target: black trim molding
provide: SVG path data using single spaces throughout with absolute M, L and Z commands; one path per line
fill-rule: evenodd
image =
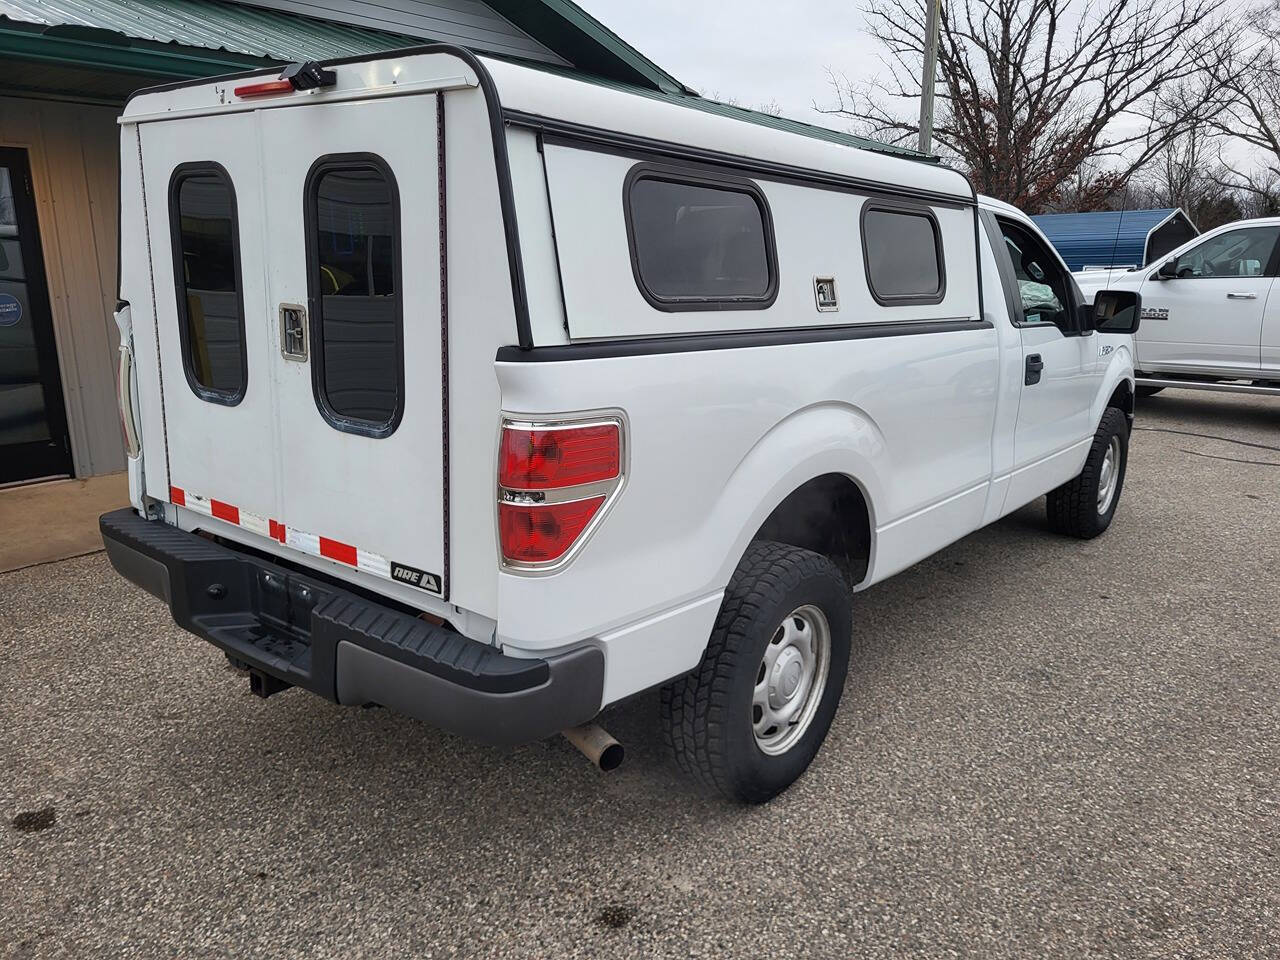
M 496 355 L 496 362 L 557 362 L 792 345 L 987 330 L 995 329 L 988 320 L 956 319 L 933 321 L 913 321 L 766 329 L 752 331 L 590 341 L 525 349 L 517 346 L 501 346 Z
M 623 188 L 623 205 L 630 260 L 634 279 L 640 292 L 647 302 L 656 309 L 668 312 L 747 310 L 765 309 L 773 304 L 778 295 L 779 281 L 775 236 L 771 211 L 763 191 L 752 181 L 702 169 L 641 162 L 632 167 L 625 178 Z M 752 297 L 714 296 L 690 297 L 663 297 L 653 292 L 645 281 L 638 254 L 633 214 L 632 191 L 637 182 L 651 180 L 706 188 L 748 195 L 754 201 L 760 214 L 768 275 L 766 288 L 761 295 Z
M 947 283 L 946 266 L 940 226 L 934 212 L 927 206 L 920 204 L 873 200 L 863 204 L 859 216 L 860 232 L 865 276 L 869 292 L 880 306 L 937 305 L 945 298 Z M 868 214 L 876 212 L 919 217 L 928 220 L 932 231 L 939 276 L 939 283 L 936 291 L 926 294 L 894 295 L 882 295 L 876 288 L 872 274 L 866 222 Z
M 334 428 L 344 432 L 375 438 L 385 438 L 394 433 L 404 414 L 405 391 L 403 317 L 404 307 L 400 195 L 395 175 L 385 160 L 376 154 L 362 152 L 323 155 L 312 164 L 304 182 L 304 223 L 307 279 L 312 350 L 311 370 L 314 399 L 321 414 Z M 319 266 L 318 186 L 322 177 L 335 171 L 375 171 L 384 179 L 391 194 L 393 220 L 392 224 L 397 376 L 395 410 L 386 421 L 370 421 L 341 414 L 332 408 L 328 400 L 325 376 L 324 308 Z
M 697 147 L 570 122 L 514 110 L 507 110 L 502 113 L 507 122 L 541 132 L 546 143 L 565 145 L 642 160 L 704 164 L 720 172 L 775 182 L 819 188 L 861 195 L 910 200 L 948 208 L 971 208 L 977 205 L 977 196 L 970 184 L 971 197 L 966 198 L 931 190 L 893 184 Z
M 204 401 L 230 406 L 238 405 L 244 398 L 248 385 L 247 352 L 238 216 L 238 203 L 233 182 L 225 168 L 215 161 L 195 161 L 178 164 L 171 173 L 168 190 L 168 210 L 170 222 L 171 251 L 174 273 L 176 307 L 184 373 L 187 381 L 193 392 Z M 179 192 L 183 181 L 208 174 L 220 179 L 227 188 L 231 205 L 231 228 L 238 321 L 240 364 L 240 385 L 238 390 L 228 391 L 205 386 L 197 379 L 191 366 L 190 325 L 179 199 Z

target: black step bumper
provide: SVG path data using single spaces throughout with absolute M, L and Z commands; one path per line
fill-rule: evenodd
M 253 671 L 344 704 L 378 703 L 444 729 L 488 743 L 511 744 L 532 741 L 588 720 L 599 711 L 603 688 L 603 653 L 591 646 L 541 660 L 509 657 L 494 648 L 308 576 L 124 509 L 102 515 L 99 524 L 109 558 L 120 575 L 167 602 L 178 625 L 218 646 Z

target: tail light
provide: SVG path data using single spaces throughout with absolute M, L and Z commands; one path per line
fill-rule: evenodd
M 536 568 L 555 564 L 566 558 L 577 543 L 582 541 L 622 481 L 622 423 L 617 419 L 539 424 L 504 421 L 499 451 L 498 474 L 499 489 L 498 524 L 503 560 L 510 565 Z

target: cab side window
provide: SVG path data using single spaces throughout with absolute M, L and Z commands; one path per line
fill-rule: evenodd
M 1060 263 L 1040 239 L 1020 225 L 1010 221 L 1000 219 L 999 223 L 1016 280 L 1022 317 L 1014 319 L 1022 323 L 1034 325 L 1053 324 L 1067 332 L 1073 329 L 1071 310 L 1070 279 Z
M 1176 264 L 1176 276 L 1181 279 L 1228 277 L 1236 278 L 1265 276 L 1280 234 L 1280 227 L 1255 227 L 1231 231 L 1211 238 L 1178 257 Z

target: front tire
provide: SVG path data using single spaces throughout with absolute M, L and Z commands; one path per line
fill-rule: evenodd
M 1083 469 L 1077 477 L 1048 494 L 1047 509 L 1049 526 L 1054 532 L 1083 539 L 1094 539 L 1109 527 L 1118 505 L 1127 468 L 1129 432 L 1128 420 L 1123 410 L 1108 406 L 1097 430 Z
M 749 546 L 728 587 L 702 662 L 692 673 L 664 687 L 661 698 L 667 739 L 679 766 L 702 783 L 741 803 L 763 803 L 783 791 L 805 771 L 825 739 L 840 699 L 848 667 L 852 631 L 850 591 L 837 565 L 822 555 L 786 544 L 758 540 Z

